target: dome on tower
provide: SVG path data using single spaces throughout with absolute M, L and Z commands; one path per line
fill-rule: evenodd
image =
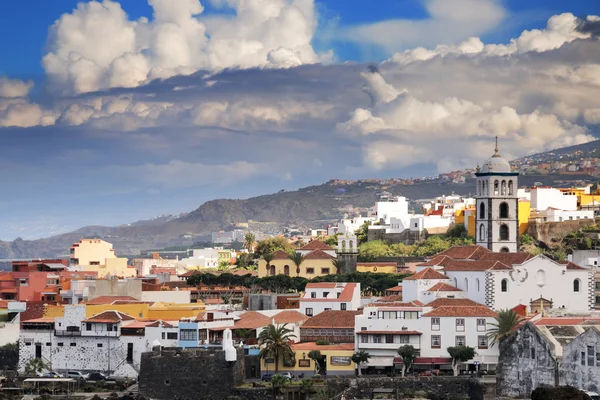
M 511 167 L 508 161 L 499 154 L 497 142 L 497 137 L 496 142 L 495 152 L 493 156 L 484 163 L 480 170 L 481 173 L 508 173 L 512 172 Z

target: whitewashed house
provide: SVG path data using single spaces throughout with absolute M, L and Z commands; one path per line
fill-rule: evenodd
M 318 283 L 307 283 L 303 296 L 300 300 L 299 306 L 301 312 L 308 316 L 314 316 L 326 310 L 357 310 L 361 305 L 361 300 L 360 283 L 324 282 Z

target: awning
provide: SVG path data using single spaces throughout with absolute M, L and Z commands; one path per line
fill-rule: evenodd
M 451 364 L 453 359 L 449 358 L 445 358 L 425 357 L 420 357 L 415 360 L 414 364 Z

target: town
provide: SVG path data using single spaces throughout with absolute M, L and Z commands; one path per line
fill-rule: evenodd
M 327 384 L 333 377 L 422 376 L 431 377 L 464 376 L 466 381 L 482 379 L 482 392 L 524 399 L 542 385 L 570 385 L 592 393 L 599 391 L 596 367 L 600 337 L 599 249 L 571 248 L 569 254 L 545 251 L 531 245 L 535 240 L 552 246 L 557 232 L 579 231 L 598 236 L 596 201 L 591 187 L 560 188 L 519 186 L 519 175 L 501 155 L 497 144 L 492 157 L 476 169 L 477 189 L 475 197 L 444 196 L 422 204 L 422 214 L 409 214 L 406 198 L 383 198 L 365 215 L 344 219 L 326 230 L 314 229 L 294 238 L 275 236 L 258 241 L 251 230 L 229 239 L 242 241 L 242 249 L 215 247 L 180 252 L 157 251 L 147 258 L 119 258 L 109 242 L 99 238 L 83 238 L 71 246 L 68 258 L 12 261 L 11 271 L 0 272 L 0 305 L 3 321 L 0 327 L 0 354 L 7 363 L 3 386 L 33 390 L 84 387 L 89 391 L 120 387 L 151 398 L 197 398 L 199 387 L 211 387 L 211 399 L 250 395 L 243 390 L 255 390 L 305 393 L 330 389 L 326 396 L 362 394 L 367 390 L 360 385 L 332 388 Z M 425 243 L 438 240 L 438 247 L 426 248 Z M 215 235 L 215 242 L 223 241 L 223 236 Z

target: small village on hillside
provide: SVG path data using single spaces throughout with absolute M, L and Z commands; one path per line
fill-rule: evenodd
M 482 398 L 528 398 L 533 391 L 546 385 L 569 385 L 591 393 L 599 391 L 600 341 L 600 257 L 597 189 L 590 186 L 565 188 L 519 186 L 519 173 L 502 157 L 497 144 L 491 157 L 475 169 L 476 191 L 474 198 L 450 195 L 420 202 L 420 213 L 409 212 L 407 198 L 385 196 L 363 215 L 350 215 L 334 225 L 286 235 L 267 235 L 261 230 L 241 229 L 213 234 L 214 246 L 184 251 L 165 250 L 134 258 L 118 257 L 110 243 L 100 238 L 82 238 L 68 249 L 69 258 L 13 260 L 10 271 L 0 272 L 0 352 L 4 365 L 3 389 L 24 393 L 75 391 L 100 394 L 118 392 L 157 399 L 194 398 L 203 387 L 210 388 L 209 398 L 264 398 L 272 394 L 303 398 L 364 398 L 380 392 L 444 399 L 439 386 L 454 385 L 455 398 L 468 398 L 475 384 Z M 382 376 L 399 377 L 399 384 L 375 383 L 375 388 L 368 382 Z

